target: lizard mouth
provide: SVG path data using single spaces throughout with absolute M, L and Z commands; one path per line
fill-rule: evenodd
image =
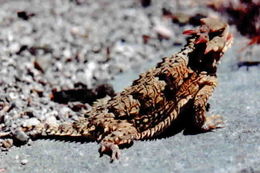
M 206 43 L 207 42 L 207 38 L 205 36 L 201 36 L 195 40 L 195 44 Z

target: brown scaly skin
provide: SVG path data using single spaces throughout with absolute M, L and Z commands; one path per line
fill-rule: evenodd
M 203 131 L 209 131 L 221 127 L 223 123 L 221 116 L 217 115 L 210 116 L 206 116 L 206 108 L 207 102 L 217 84 L 216 75 L 216 66 L 224 52 L 231 45 L 232 37 L 229 33 L 227 24 L 217 19 L 209 18 L 205 18 L 201 20 L 202 24 L 198 29 L 185 31 L 183 33 L 191 35 L 186 46 L 180 52 L 175 54 L 170 57 L 163 58 L 162 62 L 158 63 L 156 67 L 151 69 L 147 72 L 140 75 L 139 79 L 135 80 L 131 86 L 125 89 L 114 97 L 109 99 L 103 103 L 98 103 L 87 113 L 86 117 L 75 122 L 55 126 L 44 124 L 31 129 L 27 127 L 22 129 L 30 136 L 38 135 L 49 136 L 81 136 L 95 140 L 101 144 L 100 151 L 101 153 L 109 151 L 112 152 L 111 159 L 119 159 L 119 146 L 125 144 L 131 143 L 135 140 L 150 138 L 161 133 L 172 124 L 172 123 L 180 114 L 181 110 L 188 102 L 192 104 L 194 124 L 197 128 Z

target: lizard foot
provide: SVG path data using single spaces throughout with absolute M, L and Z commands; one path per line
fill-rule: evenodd
M 111 152 L 111 162 L 115 161 L 113 160 L 118 160 L 120 156 L 120 150 L 118 146 L 118 145 L 115 144 L 110 142 L 103 142 L 102 141 L 101 146 L 99 150 L 101 157 L 104 153 Z
M 224 126 L 224 124 L 223 117 L 219 115 L 214 115 L 212 116 L 206 117 L 206 121 L 205 122 L 201 128 L 204 131 L 209 131 L 219 128 L 223 128 Z

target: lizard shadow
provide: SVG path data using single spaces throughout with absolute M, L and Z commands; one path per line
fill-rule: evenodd
M 84 143 L 96 142 L 93 140 L 89 139 L 85 137 L 79 137 L 63 136 L 38 136 L 36 137 L 31 137 L 26 141 L 21 141 L 15 138 L 13 140 L 13 145 L 17 147 L 21 147 L 27 144 L 31 145 L 30 142 L 30 141 L 43 140 L 55 141 L 64 142 L 79 143 L 83 144 Z

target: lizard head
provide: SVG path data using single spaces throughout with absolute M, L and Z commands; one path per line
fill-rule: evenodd
M 231 46 L 233 38 L 231 34 L 229 32 L 229 27 L 227 23 L 223 22 L 218 19 L 212 18 L 204 18 L 200 20 L 202 25 L 198 28 L 193 30 L 187 30 L 183 32 L 184 34 L 191 35 L 195 38 L 194 44 L 197 46 L 197 51 L 195 51 L 194 59 L 193 57 L 192 59 L 193 63 L 198 67 L 193 66 L 196 68 L 200 68 L 198 69 L 203 70 L 214 73 L 216 71 L 216 67 L 220 60 L 220 59 L 225 51 Z
M 193 30 L 187 30 L 183 32 L 183 34 L 190 35 L 196 35 L 197 39 L 196 37 L 195 44 L 199 44 L 203 43 L 207 44 L 205 49 L 204 54 L 206 54 L 212 51 L 212 52 L 216 52 L 223 53 L 231 46 L 233 38 L 231 34 L 229 32 L 229 27 L 226 23 L 221 21 L 215 18 L 211 18 L 207 17 L 209 18 L 204 18 L 200 20 L 202 25 L 197 29 Z

